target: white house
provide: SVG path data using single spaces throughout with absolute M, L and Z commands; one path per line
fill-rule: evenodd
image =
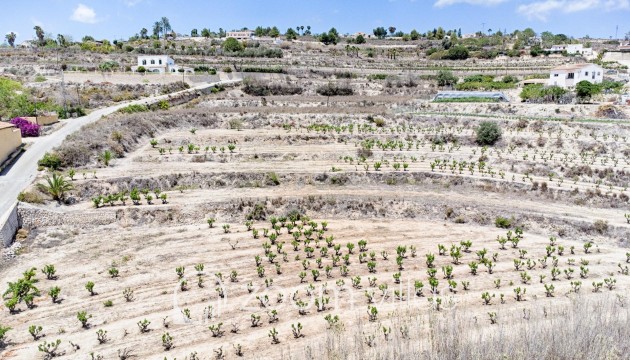
M 137 59 L 137 66 L 131 66 L 132 71 L 136 72 L 139 67 L 141 66 L 145 68 L 147 72 L 160 73 L 162 74 L 167 73 L 179 73 L 181 68 L 185 72 L 194 72 L 194 69 L 188 67 L 184 67 L 176 65 L 173 59 L 166 55 L 140 55 Z
M 557 67 L 551 70 L 550 77 L 548 81 L 548 86 L 559 86 L 565 88 L 571 88 L 581 81 L 585 80 L 595 84 L 603 82 L 603 68 L 598 65 L 589 63 L 583 63 L 581 64 L 570 64 Z
M 593 52 L 592 48 L 586 48 L 581 44 L 569 44 L 567 45 L 554 45 L 546 51 L 553 53 L 561 53 L 566 51 L 567 54 L 572 55 L 592 56 Z
M 252 38 L 254 34 L 254 31 L 248 30 L 245 30 L 241 31 L 235 31 L 227 32 L 226 34 L 226 38 L 234 38 L 238 40 L 247 40 Z

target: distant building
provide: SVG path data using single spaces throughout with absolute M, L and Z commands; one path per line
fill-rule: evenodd
M 21 131 L 14 125 L 10 123 L 6 122 L 0 122 L 0 166 L 10 157 L 12 153 L 19 149 L 21 147 L 22 143 Z
M 549 49 L 545 50 L 554 53 L 561 53 L 566 51 L 567 54 L 572 55 L 592 56 L 593 52 L 592 48 L 586 48 L 581 44 L 570 44 L 566 45 L 554 45 Z
M 254 35 L 254 31 L 248 30 L 245 30 L 241 31 L 235 31 L 227 32 L 226 34 L 226 38 L 234 38 L 238 40 L 246 40 L 251 39 Z
M 550 76 L 548 81 L 548 85 L 553 86 L 559 86 L 565 88 L 571 88 L 581 81 L 585 80 L 595 84 L 603 82 L 603 68 L 598 65 L 589 63 L 583 63 L 581 64 L 570 64 L 557 67 L 551 70 Z
M 136 72 L 139 67 L 141 66 L 145 68 L 146 72 L 159 73 L 163 74 L 166 73 L 179 73 L 182 68 L 184 72 L 188 72 L 190 73 L 194 72 L 194 69 L 189 67 L 184 67 L 176 65 L 173 59 L 166 55 L 139 55 L 137 61 L 137 66 L 131 66 L 132 71 Z

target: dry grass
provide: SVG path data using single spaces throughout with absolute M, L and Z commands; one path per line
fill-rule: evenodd
M 457 308 L 440 312 L 415 310 L 402 310 L 376 326 L 359 322 L 356 327 L 341 333 L 329 332 L 324 341 L 309 344 L 303 353 L 286 355 L 285 359 L 393 359 L 460 359 L 626 359 L 630 350 L 630 343 L 626 340 L 630 334 L 628 323 L 630 313 L 626 297 L 603 295 L 599 298 L 573 297 L 559 304 L 540 303 L 498 314 L 498 324 L 490 325 L 487 314 L 479 313 L 475 316 L 472 309 Z M 389 341 L 385 340 L 381 329 L 382 325 L 392 329 Z M 374 335 L 374 343 L 370 347 L 366 341 L 370 335 Z

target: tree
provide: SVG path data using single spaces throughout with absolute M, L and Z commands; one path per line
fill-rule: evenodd
M 382 39 L 387 35 L 387 32 L 384 27 L 378 27 L 374 29 L 373 28 L 373 33 L 377 38 Z
M 458 45 L 451 47 L 444 58 L 446 59 L 455 60 L 464 60 L 468 58 L 469 56 L 469 52 L 467 48 L 463 46 L 459 45 Z
M 442 70 L 438 72 L 437 78 L 438 86 L 452 86 L 457 83 L 458 79 L 451 71 L 443 70 Z
M 65 36 L 61 34 L 58 34 L 57 37 L 57 43 L 62 47 L 66 47 L 69 45 L 67 40 Z
M 43 29 L 38 25 L 34 27 L 34 28 L 36 35 L 36 36 L 38 40 L 38 44 L 41 46 L 45 45 L 45 34 Z
M 142 28 L 140 31 L 140 38 L 143 39 L 148 39 L 148 30 L 146 28 Z
M 167 36 L 172 30 L 169 19 L 166 17 L 162 17 L 160 21 L 161 28 L 163 33 L 164 33 L 164 38 L 165 40 Z
M 410 33 L 410 38 L 413 42 L 413 40 L 418 40 L 420 37 L 420 35 L 417 30 L 413 29 Z
M 579 98 L 586 99 L 590 99 L 597 91 L 597 86 L 595 86 L 590 82 L 585 80 L 581 80 L 576 86 L 576 96 Z
M 396 27 L 392 26 L 391 25 L 388 29 L 391 36 L 392 35 L 396 32 Z
M 15 42 L 17 35 L 13 32 L 9 32 L 11 33 L 6 34 L 5 37 L 8 43 L 11 47 L 15 47 Z
M 296 31 L 291 28 L 288 28 L 285 34 L 286 39 L 290 41 L 293 40 L 297 39 L 298 33 L 297 35 Z
M 366 42 L 366 41 L 363 35 L 359 34 L 354 40 L 355 43 L 358 44 L 362 44 Z
M 279 30 L 275 25 L 269 32 L 269 36 L 273 38 L 276 38 L 280 36 L 280 34 Z
M 326 45 L 332 44 L 336 45 L 339 40 L 339 35 L 336 29 L 333 27 L 327 32 L 329 33 L 322 33 L 320 36 L 320 41 Z
M 46 177 L 46 184 L 40 183 L 38 184 L 38 188 L 42 191 L 51 195 L 54 200 L 60 202 L 64 199 L 65 193 L 73 189 L 72 184 L 68 181 L 61 175 L 57 173 L 53 173 L 52 176 Z
M 162 24 L 158 21 L 154 23 L 153 28 L 153 35 L 154 37 L 159 39 L 160 35 L 163 31 Z
M 196 37 L 200 36 L 198 34 L 198 30 L 195 28 L 191 30 L 191 37 Z
M 478 144 L 483 145 L 493 145 L 501 136 L 501 131 L 499 127 L 496 123 L 492 122 L 482 122 L 476 130 L 476 140 Z
M 230 37 L 225 40 L 222 45 L 223 50 L 229 52 L 239 52 L 243 50 L 243 46 L 242 43 L 235 39 Z
M 205 28 L 201 30 L 201 36 L 206 37 L 204 38 L 209 38 L 211 34 L 210 33 L 209 29 Z

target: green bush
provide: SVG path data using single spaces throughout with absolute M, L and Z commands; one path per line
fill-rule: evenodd
M 223 50 L 227 51 L 228 52 L 236 52 L 243 51 L 244 47 L 242 43 L 237 40 L 237 39 L 230 37 L 225 40 L 222 45 Z
M 384 80 L 386 79 L 388 75 L 386 74 L 371 74 L 366 78 L 369 80 Z
M 476 140 L 478 144 L 483 145 L 492 145 L 501 138 L 501 130 L 497 123 L 491 122 L 486 122 L 481 123 L 479 127 L 476 130 Z
M 504 217 L 498 216 L 495 220 L 495 225 L 496 227 L 506 229 L 511 227 L 512 225 L 512 220 Z
M 46 152 L 44 156 L 38 161 L 38 165 L 44 167 L 45 167 L 51 170 L 57 170 L 61 167 L 62 163 L 60 157 L 55 153 L 50 153 Z
M 117 110 L 122 113 L 129 114 L 148 111 L 149 109 L 146 105 L 138 104 L 132 104 Z
M 353 90 L 350 86 L 346 85 L 342 85 L 330 83 L 326 85 L 321 86 L 316 89 L 317 93 L 323 96 L 346 96 L 353 95 Z

